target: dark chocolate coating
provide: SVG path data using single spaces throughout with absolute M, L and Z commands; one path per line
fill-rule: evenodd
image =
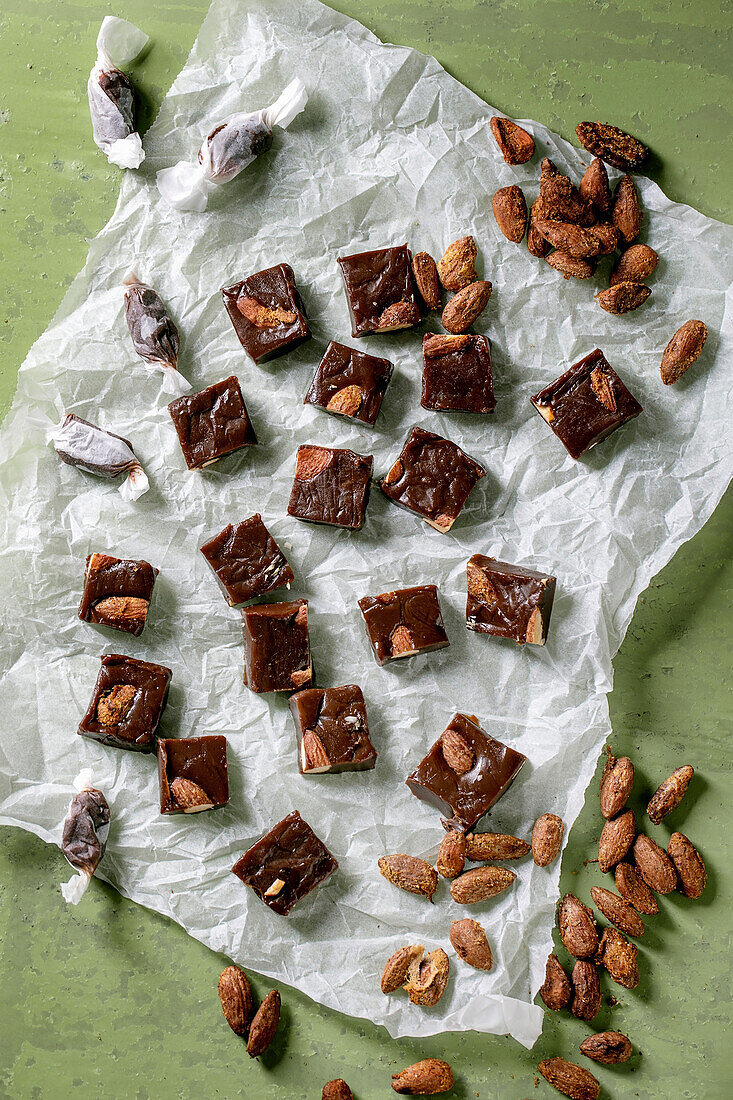
M 108 609 L 102 601 L 107 601 L 111 598 L 130 598 L 150 604 L 158 570 L 145 561 L 119 559 L 105 554 L 95 553 L 87 557 L 84 588 L 78 614 L 82 621 L 104 625 L 125 631 L 137 637 L 141 634 L 146 622 L 147 607 L 136 603 L 136 614 L 128 616 L 118 607 Z
M 209 152 L 211 163 L 216 169 L 215 178 L 217 182 L 224 182 L 233 178 L 259 155 L 270 149 L 273 139 L 272 131 L 262 121 L 262 112 L 255 112 L 247 116 L 238 115 L 234 120 L 218 125 L 207 137 L 205 143 Z M 199 151 L 199 163 L 203 163 L 203 154 Z
M 72 866 L 89 875 L 93 875 L 104 854 L 105 844 L 100 840 L 99 830 L 110 823 L 110 810 L 105 797 L 100 791 L 93 788 L 86 788 L 76 794 L 71 803 L 63 828 L 61 851 Z
M 540 645 L 545 643 L 556 587 L 555 577 L 475 553 L 467 564 L 467 598 L 466 613 L 468 629 L 481 633 L 512 639 L 521 644 L 532 639 L 534 633 Z
M 493 411 L 496 403 L 494 398 L 490 346 L 488 339 L 481 335 L 437 335 L 430 334 L 423 337 L 423 367 L 421 404 L 426 409 L 439 411 L 444 410 L 486 414 Z
M 473 766 L 466 772 L 460 775 L 447 764 L 442 751 L 442 737 L 436 741 L 417 768 L 406 780 L 408 787 L 417 797 L 435 807 L 445 816 L 448 825 L 462 831 L 471 830 L 479 820 L 509 788 L 527 758 L 522 754 L 487 735 L 474 717 L 457 713 L 447 728 L 458 733 L 472 749 L 474 758 Z
M 231 871 L 246 885 L 252 888 L 260 899 L 278 914 L 288 915 L 294 906 L 338 868 L 337 861 L 297 811 L 293 811 L 271 829 L 236 862 Z M 267 897 L 266 892 L 280 879 L 284 885 L 275 893 Z
M 370 251 L 338 258 L 344 282 L 352 327 L 352 337 L 358 338 L 380 330 L 380 320 L 388 308 L 402 302 L 414 308 L 414 323 L 419 323 L 419 310 L 416 304 L 411 272 L 411 255 L 408 246 L 404 245 Z
M 377 754 L 370 740 L 364 698 L 360 687 L 354 684 L 324 689 L 312 688 L 296 693 L 289 701 L 298 737 L 300 774 L 319 772 L 339 772 L 371 769 L 375 766 Z
M 439 531 L 448 531 L 460 513 L 472 489 L 485 474 L 484 468 L 451 441 L 415 426 L 407 438 L 398 459 L 379 485 L 389 499 L 420 516 Z
M 125 317 L 135 351 L 144 361 L 155 364 L 161 363 L 176 369 L 180 343 L 178 330 L 161 299 L 155 290 L 142 284 L 135 283 L 126 287 L 124 294 Z
M 547 422 L 574 459 L 580 458 L 586 451 L 600 442 L 625 422 L 639 415 L 643 409 L 610 366 L 600 349 L 596 349 L 549 385 L 529 399 Z
M 81 722 L 77 733 L 107 745 L 144 752 L 155 752 L 155 740 L 162 713 L 166 702 L 172 673 L 168 667 L 117 654 L 104 654 L 101 659 L 101 666 L 89 707 Z M 116 697 L 123 699 L 118 720 L 99 721 L 100 703 L 107 711 L 116 709 L 114 703 Z
M 240 448 L 257 444 L 257 438 L 248 415 L 238 379 L 233 375 L 197 393 L 179 397 L 167 406 L 174 424 L 188 469 L 199 469 Z
M 140 465 L 134 455 L 132 444 L 125 438 L 109 432 L 74 414 L 66 414 L 61 426 L 73 437 L 64 444 L 55 444 L 56 452 L 65 463 L 84 470 L 97 476 L 113 479 L 127 473 Z M 89 439 L 92 434 L 97 442 L 108 436 L 109 442 L 109 453 L 99 460 L 99 448 L 93 459 L 89 449 Z M 132 457 L 124 457 L 120 455 L 119 442 L 132 452 Z
M 276 358 L 302 344 L 311 335 L 303 305 L 295 283 L 293 268 L 283 263 L 264 270 L 221 290 L 223 302 L 241 344 L 256 363 Z M 263 317 L 258 325 L 254 323 L 241 311 L 247 307 L 247 302 L 254 306 L 258 304 L 268 310 L 278 310 L 294 316 L 293 320 L 285 321 Z
M 165 814 L 183 813 L 184 809 L 178 804 L 170 786 L 176 779 L 183 779 L 196 784 L 207 795 L 213 809 L 229 802 L 226 737 L 219 735 L 211 735 L 202 737 L 159 739 L 157 746 L 158 772 L 160 791 L 160 813 Z
M 435 585 L 425 585 L 362 598 L 358 602 L 364 617 L 367 633 L 378 663 L 382 665 L 390 661 L 447 647 L 449 642 L 444 626 Z
M 113 68 L 99 73 L 98 84 L 110 103 L 104 110 L 96 98 L 92 100 L 94 106 L 95 116 L 93 120 L 96 135 L 101 142 L 109 144 L 127 137 L 135 131 L 134 116 L 135 105 L 134 100 L 134 89 L 128 77 L 118 69 Z
M 244 647 L 244 683 L 254 692 L 292 691 L 311 686 L 312 670 L 308 630 L 308 600 L 300 599 L 288 602 L 252 605 L 242 610 Z
M 370 355 L 331 340 L 316 371 L 304 402 L 321 408 L 332 414 L 374 425 L 393 370 L 390 360 Z
M 290 585 L 294 578 L 293 572 L 281 550 L 266 528 L 258 513 L 241 522 L 227 527 L 201 547 L 201 552 L 211 568 L 230 606 L 234 606 L 278 588 Z
M 373 457 L 359 455 L 347 449 L 334 449 L 310 445 L 299 446 L 294 480 L 287 511 L 289 515 L 308 522 L 331 525 L 357 530 L 362 527 L 370 491 Z

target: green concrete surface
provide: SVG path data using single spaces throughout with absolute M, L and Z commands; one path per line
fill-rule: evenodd
M 295 991 L 283 988 L 283 1023 L 272 1051 L 253 1063 L 221 1017 L 215 984 L 225 962 L 179 929 L 95 882 L 78 909 L 65 909 L 57 885 L 69 872 L 58 851 L 16 829 L 0 831 L 0 1035 L 0 1097 L 4 1100 L 52 1100 L 87 1096 L 102 1100 L 164 1100 L 243 1096 L 253 1100 L 318 1099 L 324 1081 L 343 1075 L 359 1100 L 391 1096 L 390 1073 L 423 1056 L 445 1057 L 455 1066 L 457 1099 L 512 1100 L 559 1095 L 533 1076 L 538 1059 L 557 1053 L 572 1057 L 590 1028 L 568 1015 L 548 1015 L 543 1036 L 531 1054 L 510 1040 L 469 1034 L 393 1042 L 382 1029 L 320 1008 Z M 731 964 L 730 693 L 731 493 L 704 529 L 681 551 L 643 595 L 617 661 L 611 708 L 615 748 L 634 757 L 638 777 L 632 805 L 640 811 L 657 783 L 680 763 L 692 762 L 698 773 L 687 801 L 667 822 L 689 834 L 705 855 L 710 879 L 702 901 L 667 898 L 640 943 L 641 984 L 634 993 L 606 984 L 619 1003 L 605 1005 L 595 1025 L 626 1031 L 637 1049 L 627 1066 L 597 1069 L 605 1097 L 718 1100 L 733 1096 L 730 1018 Z M 340 0 L 333 6 L 363 21 L 382 38 L 432 52 L 448 70 L 495 106 L 518 117 L 535 117 L 570 138 L 579 119 L 604 118 L 638 133 L 653 149 L 652 175 L 669 194 L 723 220 L 732 215 L 730 5 L 716 0 L 505 0 L 440 4 L 426 0 Z M 151 35 L 151 47 L 131 72 L 144 95 L 143 130 L 187 55 L 207 6 L 202 0 L 112 0 L 3 0 L 0 17 L 0 415 L 10 406 L 17 369 L 32 342 L 45 328 L 86 255 L 87 244 L 112 213 L 120 177 L 91 143 L 85 87 L 100 19 L 109 12 L 129 17 Z M 564 857 L 562 887 L 585 895 L 601 877 L 590 860 L 598 834 L 597 787 L 593 785 Z M 260 996 L 270 987 L 254 974 L 252 982 Z M 670 831 L 666 824 L 650 831 L 661 841 Z

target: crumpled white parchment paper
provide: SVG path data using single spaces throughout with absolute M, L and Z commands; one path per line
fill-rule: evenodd
M 112 828 L 100 872 L 124 894 L 178 921 L 195 937 L 253 969 L 298 987 L 324 1005 L 383 1023 L 393 1036 L 465 1029 L 511 1034 L 529 1046 L 541 1030 L 542 1012 L 532 1003 L 550 946 L 559 870 L 520 863 L 515 888 L 470 912 L 485 924 L 497 963 L 489 975 L 455 963 L 447 993 L 431 1011 L 379 993 L 379 975 L 390 952 L 407 942 L 446 946 L 451 919 L 466 915 L 440 886 L 435 906 L 391 887 L 377 872 L 378 856 L 399 850 L 434 859 L 442 833 L 438 813 L 411 796 L 403 780 L 457 709 L 474 712 L 489 732 L 526 753 L 530 762 L 484 826 L 527 836 L 537 815 L 552 810 L 572 825 L 608 730 L 612 663 L 641 590 L 713 511 L 731 474 L 730 318 L 733 230 L 667 199 L 653 183 L 639 178 L 645 213 L 643 238 L 661 253 L 649 302 L 637 313 L 611 318 L 592 301 L 594 283 L 569 282 L 500 235 L 489 209 L 495 189 L 517 181 L 533 200 L 543 153 L 578 178 L 589 158 L 532 122 L 539 153 L 521 169 L 504 165 L 489 131 L 490 108 L 423 54 L 380 43 L 362 26 L 312 1 L 215 0 L 192 53 L 145 139 L 147 158 L 139 173 L 125 175 L 116 213 L 91 246 L 88 263 L 21 369 L 17 398 L 0 435 L 1 602 L 4 621 L 0 689 L 0 818 L 58 844 L 75 774 L 87 765 L 112 806 Z M 301 402 L 327 340 L 352 341 L 336 255 L 405 241 L 438 257 L 450 240 L 473 233 L 494 295 L 478 326 L 492 341 L 498 409 L 491 418 L 433 414 L 420 408 L 421 339 L 415 330 L 360 343 L 396 366 L 376 430 L 339 421 Z M 375 772 L 301 778 L 286 699 L 252 694 L 243 686 L 240 618 L 225 603 L 197 547 L 228 523 L 259 510 L 297 573 L 292 593 L 309 597 L 318 683 L 361 683 L 379 758 Z M 484 463 L 488 471 L 449 536 L 439 534 L 373 492 L 364 529 L 354 534 L 300 524 L 285 515 L 298 443 L 332 444 L 375 455 L 375 471 L 384 473 L 414 422 L 447 435 Z M 232 801 L 227 808 L 193 818 L 159 815 L 155 758 L 97 746 L 74 732 L 90 696 L 102 650 L 123 652 L 172 666 L 174 678 L 161 732 L 166 736 L 223 733 L 228 737 Z M 123 317 L 122 278 L 131 265 L 162 295 L 182 333 L 181 369 L 197 390 L 236 371 L 261 443 L 203 472 L 187 472 L 159 384 L 133 352 Z M 159 199 L 155 171 L 193 155 L 213 123 L 235 110 L 263 107 L 297 74 L 309 86 L 309 107 L 244 174 L 213 195 L 206 214 L 180 214 Z M 646 411 L 576 463 L 529 404 L 528 396 L 599 345 Z M 557 574 L 558 590 L 547 649 L 518 646 L 465 631 L 465 560 L 476 550 Z M 340 870 L 286 919 L 272 913 L 228 871 L 235 860 L 264 830 L 297 807 L 338 857 Z M 290 355 L 257 369 L 238 345 L 218 288 L 281 260 L 293 264 L 315 337 Z M 362 595 L 420 582 L 437 582 L 451 645 L 445 650 L 379 670 L 369 651 L 356 601 Z M 123 502 L 115 487 L 62 464 L 27 418 L 36 411 L 57 418 L 66 409 L 130 438 L 152 482 L 138 503 Z M 139 639 L 81 623 L 76 616 L 86 554 L 98 550 L 148 560 L 161 570 L 147 627 Z M 660 385 L 660 353 L 681 322 L 701 317 L 711 331 L 702 359 L 674 389 Z

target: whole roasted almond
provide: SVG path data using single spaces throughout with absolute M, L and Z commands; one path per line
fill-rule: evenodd
M 643 218 L 638 192 L 631 176 L 626 174 L 619 181 L 615 190 L 612 211 L 612 221 L 627 244 L 633 243 L 639 235 Z
M 557 271 L 562 274 L 565 279 L 573 278 L 584 279 L 591 278 L 595 270 L 594 265 L 585 259 L 578 259 L 560 250 L 556 250 L 546 257 L 546 262 Z
M 540 816 L 535 823 L 532 834 L 532 854 L 535 864 L 540 867 L 545 867 L 552 863 L 560 853 L 564 832 L 564 825 L 561 819 L 556 815 L 549 812 Z
M 441 876 L 452 879 L 458 876 L 464 870 L 466 855 L 466 835 L 458 830 L 449 830 L 444 836 L 439 847 L 436 863 L 436 869 Z
M 323 471 L 331 460 L 331 452 L 326 448 L 318 446 L 307 445 L 299 447 L 297 454 L 295 476 L 296 480 L 309 480 L 315 477 Z
M 530 134 L 511 120 L 500 116 L 493 116 L 490 121 L 491 131 L 506 162 L 511 165 L 518 165 L 526 163 L 533 156 L 535 149 L 535 142 Z
M 642 282 L 653 273 L 659 263 L 659 257 L 655 250 L 644 244 L 635 244 L 626 249 L 619 258 L 611 274 L 609 282 L 612 287 L 621 282 Z
M 602 777 L 600 791 L 600 807 L 602 815 L 607 820 L 617 815 L 625 806 L 632 789 L 634 780 L 634 765 L 628 757 L 614 758 L 607 748 L 608 756 L 607 763 Z
M 397 950 L 390 958 L 385 966 L 380 983 L 381 990 L 386 996 L 402 987 L 407 979 L 408 972 L 411 965 L 416 959 L 422 958 L 424 951 L 423 945 L 407 945 Z
M 352 384 L 340 389 L 331 397 L 326 406 L 328 410 L 334 413 L 350 417 L 354 417 L 358 412 L 361 407 L 364 397 L 364 392 L 358 385 Z
M 572 994 L 571 984 L 567 974 L 555 953 L 548 955 L 546 966 L 545 980 L 539 991 L 540 996 L 547 1007 L 554 1011 L 558 1011 L 567 1006 Z
M 342 1079 L 336 1079 L 326 1083 L 323 1088 L 322 1093 L 322 1100 L 353 1100 L 353 1094 L 347 1083 Z
M 535 219 L 532 224 L 555 248 L 575 258 L 592 258 L 598 256 L 601 251 L 600 241 L 589 230 L 572 223 L 566 223 L 545 219 Z
M 392 1088 L 396 1093 L 410 1095 L 436 1095 L 450 1091 L 454 1085 L 454 1078 L 452 1070 L 448 1063 L 439 1059 L 428 1058 L 407 1067 L 397 1074 L 392 1075 Z
M 677 886 L 677 875 L 673 864 L 666 852 L 654 841 L 644 834 L 639 834 L 634 842 L 633 853 L 638 871 L 642 878 L 649 888 L 657 893 L 666 894 L 672 892 Z
M 247 1053 L 252 1057 L 258 1057 L 270 1046 L 275 1036 L 279 1022 L 281 1005 L 280 993 L 276 990 L 270 992 L 261 1003 L 251 1023 L 247 1045 Z
M 558 175 L 558 169 L 549 157 L 545 157 L 541 159 L 540 168 L 540 177 L 541 181 Z
M 621 931 L 628 935 L 636 937 L 643 935 L 645 929 L 642 920 L 634 908 L 626 901 L 609 890 L 598 887 L 591 887 L 591 897 L 596 908 L 614 925 Z
M 447 765 L 458 775 L 462 775 L 468 772 L 475 764 L 475 751 L 469 742 L 459 731 L 449 728 L 441 736 L 441 751 Z
M 688 788 L 695 770 L 688 764 L 675 770 L 659 787 L 649 802 L 647 808 L 647 814 L 653 824 L 657 825 L 680 804 Z
M 573 995 L 570 1007 L 573 1015 L 577 1018 L 589 1021 L 595 1018 L 601 1007 L 601 990 L 597 967 L 589 960 L 577 960 L 574 966 L 572 974 L 572 980 Z
M 643 305 L 651 294 L 651 290 L 642 283 L 628 282 L 618 283 L 595 295 L 595 299 L 600 307 L 609 314 L 620 315 L 632 311 Z
M 616 227 L 610 224 L 604 223 L 599 223 L 586 230 L 599 242 L 599 255 L 609 255 L 614 252 L 618 246 L 620 239 L 620 234 Z
M 621 897 L 632 905 L 635 910 L 644 915 L 655 915 L 660 911 L 655 896 L 631 864 L 622 861 L 615 869 L 615 883 Z
M 679 832 L 674 832 L 670 838 L 667 850 L 679 877 L 679 890 L 685 896 L 692 899 L 697 899 L 702 895 L 706 882 L 707 875 L 705 865 L 697 850 L 686 836 Z
M 376 328 L 381 332 L 395 331 L 400 329 L 407 328 L 419 323 L 421 319 L 418 307 L 414 302 L 400 301 L 389 306 L 379 317 Z
M 574 894 L 567 894 L 561 900 L 558 912 L 558 926 L 563 944 L 570 954 L 577 958 L 589 958 L 595 955 L 598 948 L 598 934 L 591 910 L 584 906 Z
M 399 853 L 380 858 L 378 864 L 380 872 L 387 880 L 401 889 L 414 894 L 426 896 L 431 901 L 438 884 L 438 875 L 432 866 L 425 861 L 417 857 Z
M 604 966 L 613 980 L 624 987 L 630 989 L 634 988 L 639 984 L 638 957 L 638 948 L 632 944 L 618 931 L 614 928 L 606 928 L 602 935 L 596 960 L 600 964 Z
M 440 281 L 447 290 L 460 291 L 476 281 L 475 261 L 477 256 L 477 249 L 473 236 L 466 236 L 455 241 L 449 245 L 437 266 L 437 270 Z
M 598 859 L 599 869 L 604 873 L 608 872 L 618 863 L 622 861 L 632 846 L 636 833 L 635 821 L 633 811 L 628 810 L 605 822 L 600 836 L 598 848 Z
M 639 167 L 648 157 L 648 149 L 637 139 L 615 126 L 598 122 L 586 122 L 579 123 L 575 130 L 581 145 L 591 153 L 621 171 L 630 172 Z
M 661 366 L 661 378 L 665 385 L 674 384 L 696 360 L 702 352 L 707 336 L 707 326 L 700 320 L 690 320 L 685 323 L 674 335 L 666 347 L 662 357 Z
M 580 193 L 585 199 L 591 202 L 599 213 L 605 215 L 611 211 L 611 195 L 607 171 L 604 162 L 597 156 L 587 168 L 579 187 Z
M 561 222 L 568 222 L 583 226 L 592 226 L 597 220 L 592 204 L 582 196 L 579 190 L 569 178 L 560 174 L 556 171 L 541 176 L 539 197 L 532 206 L 531 219 L 549 219 Z
M 182 777 L 175 777 L 170 784 L 170 791 L 177 805 L 185 813 L 193 813 L 211 809 L 214 805 L 209 796 L 199 785 L 192 781 Z
M 247 1035 L 253 1015 L 253 1000 L 250 985 L 246 976 L 238 967 L 229 966 L 221 974 L 218 984 L 218 992 L 224 1016 L 231 1029 L 239 1036 Z
M 138 691 L 132 684 L 117 684 L 107 691 L 102 693 L 98 701 L 95 714 L 97 720 L 100 724 L 108 726 L 117 725 L 122 721 L 131 708 Z
M 484 929 L 480 923 L 470 918 L 464 919 L 452 922 L 449 937 L 450 941 L 460 958 L 474 968 L 490 972 L 493 966 L 493 958 L 490 946 Z
M 285 310 L 279 307 L 271 308 L 264 305 L 253 298 L 241 295 L 236 302 L 237 310 L 255 327 L 263 329 L 290 325 L 297 320 L 297 315 L 290 311 Z
M 408 994 L 410 1002 L 421 1006 L 432 1007 L 439 1002 L 446 987 L 449 974 L 449 960 L 447 954 L 439 948 L 430 952 L 422 959 L 414 959 L 409 966 L 406 982 L 403 987 Z
M 512 185 L 499 189 L 494 195 L 492 201 L 492 207 L 495 219 L 503 235 L 511 242 L 518 243 L 522 240 L 527 226 L 528 212 L 525 198 L 520 186 Z
M 442 318 L 443 327 L 450 333 L 463 333 L 474 323 L 486 307 L 490 298 L 492 290 L 492 284 L 488 281 L 476 281 L 454 295 L 443 309 Z
M 120 628 L 133 632 L 140 633 L 145 623 L 149 604 L 148 600 L 139 597 L 125 596 L 109 596 L 95 603 L 91 610 L 91 621 L 97 623 Z
M 441 290 L 437 267 L 434 259 L 428 253 L 423 251 L 415 254 L 412 261 L 412 268 L 413 278 L 419 294 L 428 310 L 438 310 L 441 305 Z
M 508 869 L 488 865 L 466 871 L 452 882 L 450 888 L 450 894 L 454 901 L 460 904 L 470 905 L 482 902 L 501 893 L 510 887 L 516 878 L 516 874 Z
M 600 1084 L 593 1075 L 582 1067 L 557 1056 L 539 1063 L 538 1069 L 547 1082 L 570 1100 L 598 1100 L 600 1092 Z
M 525 841 L 509 834 L 487 833 L 468 833 L 466 837 L 466 857 L 470 860 L 476 862 L 522 858 L 530 852 L 530 845 Z
M 611 1065 L 627 1062 L 632 1052 L 632 1045 L 628 1038 L 620 1032 L 614 1031 L 605 1031 L 587 1037 L 580 1045 L 580 1052 L 589 1058 L 601 1064 Z

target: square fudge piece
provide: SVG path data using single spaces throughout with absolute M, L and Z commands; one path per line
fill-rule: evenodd
M 167 698 L 172 672 L 168 667 L 117 654 L 104 654 L 101 659 L 101 666 L 89 707 L 78 728 L 78 734 L 108 745 L 144 752 L 155 752 L 156 734 Z
M 312 682 L 312 668 L 308 629 L 308 600 L 301 599 L 289 602 L 252 605 L 242 610 L 244 646 L 244 683 L 255 693 L 292 691 L 309 687 Z
M 311 335 L 303 305 L 295 283 L 293 269 L 287 264 L 283 263 L 257 273 L 221 291 L 225 307 L 241 344 L 256 363 L 278 357 L 300 345 Z
M 476 554 L 467 561 L 467 595 L 466 616 L 468 629 L 478 632 L 515 640 L 519 644 L 526 642 L 545 645 L 556 586 L 556 577 Z
M 365 770 L 375 768 L 377 753 L 370 742 L 365 704 L 361 688 L 355 684 L 325 689 L 312 688 L 301 691 L 290 698 L 290 706 L 297 732 L 299 747 L 299 767 L 301 774 Z
M 290 585 L 294 578 L 292 570 L 285 557 L 265 526 L 259 513 L 236 524 L 230 524 L 199 549 L 212 570 L 229 605 L 234 606 L 278 588 Z
M 294 906 L 338 868 L 337 861 L 297 811 L 292 811 L 246 851 L 231 870 L 246 885 L 252 888 L 259 898 L 278 914 L 288 915 Z
M 160 791 L 160 810 L 161 814 L 196 813 L 208 810 L 227 804 L 229 798 L 226 737 L 219 735 L 201 737 L 166 739 L 159 739 L 157 748 Z
M 391 378 L 393 367 L 389 360 L 364 353 L 333 341 L 328 346 L 303 403 L 311 404 L 335 415 L 374 426 L 384 395 Z
M 374 332 L 387 332 L 410 327 L 420 322 L 420 311 L 416 302 L 411 270 L 411 253 L 405 244 L 338 258 L 344 282 L 354 338 L 362 337 Z
M 362 527 L 370 491 L 373 457 L 359 455 L 347 449 L 335 449 L 305 444 L 298 449 L 295 475 L 287 511 L 289 515 L 304 521 L 358 530 Z
M 139 637 L 144 628 L 158 570 L 145 561 L 118 559 L 107 554 L 95 553 L 87 557 L 83 593 L 78 613 L 80 620 L 115 628 Z
M 436 335 L 430 334 L 423 337 L 423 368 L 421 405 L 426 409 L 439 411 L 443 410 L 485 414 L 493 412 L 495 405 L 490 347 L 488 339 L 480 335 Z
M 449 642 L 444 626 L 435 585 L 425 585 L 362 598 L 359 603 L 376 660 L 381 666 L 391 661 L 447 647 Z
M 397 460 L 380 484 L 382 491 L 390 500 L 415 513 L 440 532 L 448 532 L 458 517 L 472 489 L 485 474 L 484 468 L 452 442 L 438 435 L 415 426 L 411 431 Z
M 463 831 L 472 829 L 479 820 L 509 788 L 526 760 L 525 756 L 491 737 L 479 726 L 476 717 L 458 713 L 406 782 L 413 794 L 441 811 L 445 816 L 447 826 Z
M 572 458 L 577 459 L 627 421 L 639 415 L 643 409 L 608 363 L 600 348 L 596 349 L 530 399 L 535 408 L 547 422 L 566 448 Z
M 243 447 L 257 444 L 257 439 L 246 409 L 238 379 L 234 375 L 199 392 L 180 397 L 169 404 L 168 409 L 175 427 L 187 466 L 192 470 L 208 466 L 224 456 Z

